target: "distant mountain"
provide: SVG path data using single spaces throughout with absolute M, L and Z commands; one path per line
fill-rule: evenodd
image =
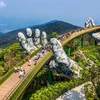
M 0 36 L 3 35 L 2 31 L 1 33 L 0 31 Z
M 51 35 L 52 32 L 57 32 L 59 35 L 69 31 L 74 30 L 78 28 L 79 28 L 79 27 L 66 22 L 54 20 L 52 21 L 51 21 L 47 23 L 35 26 L 30 27 L 31 29 L 32 27 L 33 33 L 36 28 L 37 28 L 41 30 L 41 31 L 45 31 L 48 35 Z
M 39 25 L 29 27 L 32 29 L 33 35 L 36 28 L 40 29 L 40 31 L 45 31 L 46 32 L 48 36 L 52 34 L 52 32 L 56 32 L 60 35 L 67 32 L 74 30 L 79 28 L 79 27 L 66 22 L 54 20 L 52 21 L 51 21 L 47 23 Z M 22 28 L 24 29 L 20 29 L 12 31 L 0 36 L 0 47 L 5 47 L 10 45 L 13 44 L 13 43 L 18 41 L 17 38 L 17 33 L 19 32 L 23 32 L 25 35 L 25 29 L 27 28 Z

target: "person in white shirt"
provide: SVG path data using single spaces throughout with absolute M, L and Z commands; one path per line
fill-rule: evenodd
M 24 73 L 21 69 L 19 73 L 20 74 L 19 78 L 25 77 L 23 75 Z

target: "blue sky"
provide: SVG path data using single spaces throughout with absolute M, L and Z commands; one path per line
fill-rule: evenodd
M 34 20 L 34 24 L 39 24 L 47 22 L 53 20 L 60 20 L 71 23 L 75 25 L 82 26 L 84 25 L 84 21 L 89 17 L 93 18 L 96 24 L 99 24 L 100 22 L 100 12 L 99 14 L 100 6 L 100 0 L 0 0 L 0 17 L 9 17 L 24 18 Z

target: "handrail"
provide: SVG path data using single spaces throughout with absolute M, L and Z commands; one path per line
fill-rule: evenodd
M 88 28 L 84 30 L 77 32 L 72 33 L 72 36 L 71 36 L 62 42 L 62 44 L 63 46 L 70 41 L 77 37 L 81 35 L 95 31 L 100 30 L 100 26 L 96 26 L 92 28 Z
M 19 100 L 19 98 L 23 92 L 32 80 L 34 77 L 39 71 L 46 62 L 50 59 L 53 54 L 51 51 L 43 57 L 43 60 L 38 63 L 34 69 L 35 70 L 31 70 L 33 71 L 28 75 L 26 79 L 22 84 L 22 85 L 19 86 L 10 99 L 11 100 Z M 25 82 L 26 85 L 23 87 L 23 86 Z M 47 60 L 44 62 L 42 61 Z M 16 95 L 17 93 L 17 97 Z M 33 76 L 32 77 L 32 75 L 33 75 Z M 31 76 L 31 77 L 30 78 L 30 76 Z M 28 80 L 30 81 L 27 81 Z M 19 94 L 19 92 L 20 92 L 20 93 Z
M 17 82 L 14 86 L 4 98 L 3 100 L 9 100 L 10 98 L 17 89 L 24 81 L 27 77 L 32 71 L 35 67 L 33 67 L 29 68 L 29 69 L 25 75 L 25 77 L 24 77 Z M 39 60 L 38 64 L 40 62 Z M 46 53 L 45 55 L 47 55 Z M 43 54 L 43 56 L 44 56 L 44 55 Z
M 25 77 L 24 77 L 17 82 L 14 86 L 13 88 L 12 86 L 12 88 L 9 92 L 4 98 L 4 100 L 5 100 L 9 99 L 11 95 L 17 88 L 25 79 L 27 75 L 28 76 L 27 74 L 31 72 L 30 71 L 34 68 L 32 67 L 30 68 L 29 69 L 25 75 Z M 41 49 L 40 47 L 38 50 Z M 27 62 L 28 62 L 28 61 L 27 60 Z
M 3 100 L 8 100 L 17 88 L 19 85 L 20 87 L 21 82 L 22 83 L 32 70 L 33 68 L 32 66 L 27 72 L 23 78 L 19 80 L 9 92 L 4 98 Z
M 62 42 L 62 44 L 63 46 L 71 40 L 81 35 L 91 32 L 98 30 L 100 30 L 100 26 L 97 26 L 89 29 L 88 27 L 86 30 L 84 30 L 77 32 L 72 33 L 72 36 L 71 36 Z M 34 68 L 33 66 L 32 68 L 30 68 L 24 78 L 18 81 L 15 85 L 10 91 L 4 98 L 4 100 L 9 100 L 10 98 L 17 89 L 22 83 L 23 81 L 24 83 L 25 78 L 31 73 Z M 35 76 L 34 74 L 33 78 Z M 73 36 L 73 34 L 74 34 L 74 35 Z M 52 56 L 52 55 L 51 54 L 51 56 Z M 42 67 L 42 66 L 41 65 L 41 67 Z

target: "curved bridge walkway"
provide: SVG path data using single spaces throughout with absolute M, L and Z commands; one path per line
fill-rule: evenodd
M 41 58 L 39 60 L 36 66 L 35 66 L 33 61 L 32 60 L 32 65 L 30 66 L 28 66 L 28 62 L 27 62 L 23 65 L 23 69 L 27 70 L 26 71 L 25 77 L 21 79 L 19 77 L 19 73 L 13 73 L 0 87 L 0 100 L 10 100 L 8 99 L 13 100 L 18 100 L 18 99 L 21 95 L 25 89 L 33 79 L 34 77 L 46 62 L 52 57 L 53 53 L 51 52 L 52 51 L 48 52 Z M 100 26 L 95 26 L 97 27 L 90 28 L 76 32 L 72 33 L 72 35 L 68 38 L 62 42 L 62 44 L 63 46 L 67 44 L 65 43 L 67 43 L 73 39 L 81 35 L 92 32 L 100 30 Z M 21 84 L 22 86 L 24 82 L 26 85 L 26 87 L 21 87 L 24 88 L 20 90 L 19 86 L 20 88 Z M 27 76 L 31 76 L 30 80 L 31 79 L 28 83 L 27 81 L 29 77 Z M 15 95 L 14 94 L 18 96 L 13 97 L 15 96 L 11 97 L 13 96 L 11 95 Z M 16 92 L 19 91 L 18 93 Z
M 19 78 L 19 71 L 18 73 L 14 73 L 3 83 L 0 87 L 0 100 L 5 100 L 9 99 L 11 94 L 9 93 L 13 92 L 14 92 L 14 91 L 23 80 L 24 82 L 24 80 L 29 74 L 33 69 L 34 71 L 34 69 L 36 66 L 34 64 L 33 58 L 31 58 L 32 61 L 31 66 L 27 66 L 29 65 L 28 61 L 24 64 L 22 68 L 26 71 L 26 73 L 23 78 Z M 48 53 L 44 55 L 43 54 L 42 58 L 39 59 L 37 63 L 37 64 L 41 63 L 39 62 L 42 61 Z

